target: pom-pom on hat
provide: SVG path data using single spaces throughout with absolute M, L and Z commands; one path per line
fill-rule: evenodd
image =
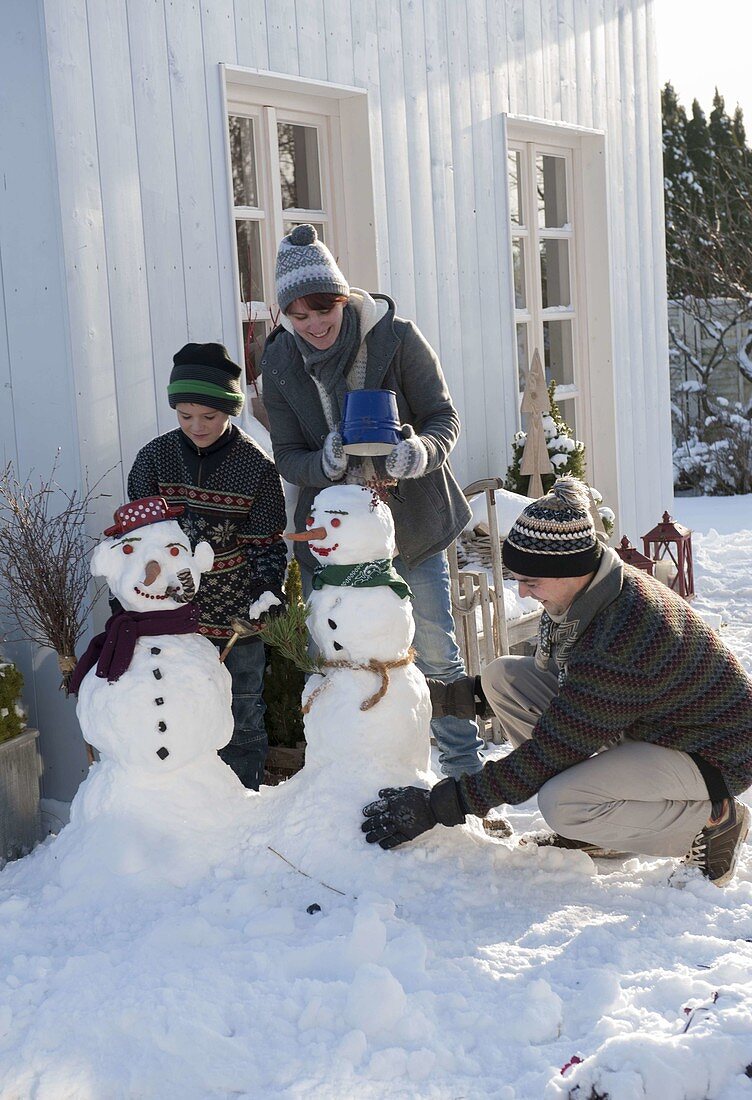
M 276 290 L 278 307 L 284 312 L 293 301 L 308 294 L 325 293 L 349 297 L 350 289 L 347 281 L 338 266 L 332 254 L 323 242 L 319 240 L 314 225 L 302 224 L 295 227 L 280 243 L 276 263 Z
M 528 577 L 577 577 L 584 576 L 596 570 L 602 553 L 602 546 L 597 537 L 590 510 L 590 499 L 588 487 L 581 480 L 568 476 L 556 480 L 550 492 L 527 506 L 514 523 L 502 546 L 503 563 L 513 572 Z
M 103 531 L 106 537 L 124 536 L 132 531 L 147 525 L 173 519 L 184 511 L 183 506 L 169 506 L 163 497 L 147 497 L 126 503 L 114 512 L 114 524 Z
M 217 409 L 229 415 L 239 415 L 244 403 L 244 395 L 240 385 L 241 368 L 230 357 L 226 348 L 220 343 L 188 343 L 175 354 L 168 389 L 169 405 L 174 408 L 180 403 L 192 403 Z

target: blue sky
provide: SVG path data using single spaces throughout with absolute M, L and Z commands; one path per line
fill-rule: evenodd
M 743 109 L 748 133 L 752 133 L 752 64 L 750 60 L 750 46 L 752 42 L 752 3 L 748 0 L 653 0 L 658 46 L 658 69 L 661 87 L 669 78 L 677 90 L 681 102 L 689 110 L 693 98 L 698 98 L 702 107 L 710 112 L 715 84 L 725 97 L 727 109 L 731 114 L 738 100 Z

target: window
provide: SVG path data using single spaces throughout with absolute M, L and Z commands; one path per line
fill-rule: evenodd
M 232 184 L 232 203 L 237 263 L 238 308 L 248 379 L 256 379 L 264 339 L 277 320 L 274 271 L 278 243 L 297 224 L 311 222 L 353 284 L 376 287 L 377 273 L 366 93 L 357 89 L 227 67 L 225 71 L 228 127 L 228 155 Z
M 582 419 L 581 402 L 585 372 L 581 346 L 582 297 L 579 293 L 576 264 L 578 240 L 574 216 L 573 151 L 571 147 L 546 144 L 533 140 L 513 140 L 513 126 L 509 124 L 508 167 L 518 375 L 520 391 L 524 388 L 526 374 L 535 350 L 539 350 L 548 382 L 556 381 L 556 400 L 564 418 L 577 435 L 578 421 Z

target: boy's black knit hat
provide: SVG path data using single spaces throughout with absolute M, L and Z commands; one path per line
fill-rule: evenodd
M 602 545 L 597 537 L 590 509 L 590 494 L 586 485 L 578 479 L 568 476 L 557 479 L 549 493 L 528 505 L 514 523 L 502 546 L 502 562 L 512 571 L 525 577 L 580 577 L 596 571 L 602 554 Z
M 168 389 L 169 405 L 174 408 L 180 403 L 192 403 L 217 409 L 230 415 L 238 415 L 242 410 L 245 398 L 240 385 L 241 368 L 231 359 L 226 348 L 220 343 L 188 343 L 175 354 Z

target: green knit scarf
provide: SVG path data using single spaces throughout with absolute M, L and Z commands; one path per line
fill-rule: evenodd
M 326 585 L 356 587 L 365 587 L 388 586 L 394 590 L 400 598 L 412 598 L 412 593 L 409 587 L 394 568 L 391 559 L 382 559 L 369 562 L 347 565 L 325 565 L 316 570 L 313 576 L 313 588 L 319 590 Z

